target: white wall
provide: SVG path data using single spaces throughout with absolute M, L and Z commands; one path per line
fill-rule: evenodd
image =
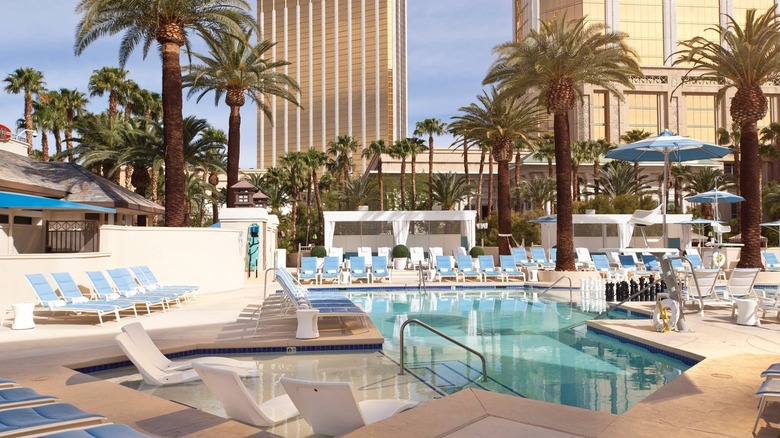
M 162 282 L 172 284 L 194 284 L 200 286 L 202 292 L 220 292 L 242 288 L 245 280 L 243 247 L 239 244 L 240 231 L 229 230 L 194 228 L 169 228 L 102 226 L 101 231 L 101 251 L 96 253 L 52 254 L 26 254 L 0 255 L 0 311 L 7 309 L 14 303 L 35 301 L 35 296 L 24 275 L 30 273 L 44 273 L 53 285 L 48 273 L 69 271 L 80 286 L 87 286 L 89 282 L 84 273 L 89 270 L 99 270 L 143 264 L 149 265 Z

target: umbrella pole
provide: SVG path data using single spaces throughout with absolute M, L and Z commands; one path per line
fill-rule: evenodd
M 663 180 L 663 185 L 661 193 L 662 201 L 663 205 L 662 209 L 663 217 L 663 223 L 662 227 L 663 235 L 663 247 L 668 249 L 667 222 L 667 177 L 669 162 L 669 153 L 668 148 L 664 148 L 663 151 L 664 157 Z

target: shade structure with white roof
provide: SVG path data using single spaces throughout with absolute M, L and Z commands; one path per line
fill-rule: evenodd
M 721 158 L 732 152 L 729 148 L 674 134 L 670 130 L 665 130 L 657 136 L 620 146 L 606 153 L 607 158 L 636 162 L 664 162 L 662 201 L 664 240 L 667 241 L 666 216 L 668 171 L 669 163 Z

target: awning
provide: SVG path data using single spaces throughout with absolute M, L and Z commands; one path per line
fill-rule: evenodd
M 0 191 L 0 208 L 26 210 L 78 210 L 108 213 L 116 213 L 116 209 L 95 206 L 67 201 L 17 193 L 5 192 Z

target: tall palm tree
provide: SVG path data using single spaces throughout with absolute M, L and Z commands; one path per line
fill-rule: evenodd
M 486 76 L 484 83 L 498 83 L 512 95 L 520 95 L 531 89 L 537 89 L 538 100 L 554 117 L 555 152 L 557 192 L 557 270 L 575 270 L 574 258 L 571 183 L 571 163 L 570 138 L 568 114 L 576 105 L 586 83 L 606 90 L 622 99 L 622 95 L 617 85 L 632 88 L 631 76 L 642 76 L 635 52 L 626 42 L 627 34 L 609 31 L 603 23 L 587 23 L 585 17 L 567 22 L 565 16 L 548 21 L 542 19 L 538 31 L 533 29 L 524 41 L 505 43 L 495 48 L 498 58 Z
M 26 141 L 28 145 L 28 156 L 32 157 L 33 153 L 32 138 L 33 127 L 32 114 L 33 97 L 46 90 L 43 73 L 32 68 L 18 68 L 8 75 L 3 81 L 8 84 L 5 87 L 5 92 L 13 94 L 23 94 L 24 98 L 24 125 L 26 137 Z
M 222 130 L 211 127 L 206 129 L 202 132 L 202 136 L 209 145 L 205 151 L 202 163 L 207 182 L 212 186 L 216 188 L 219 183 L 219 175 L 225 173 L 227 166 L 227 156 L 225 153 L 225 147 L 228 143 L 228 139 Z M 212 223 L 219 222 L 219 207 L 221 199 L 220 191 L 215 189 L 211 194 L 212 208 Z
M 389 155 L 394 158 L 401 160 L 400 175 L 400 196 L 401 210 L 406 210 L 406 193 L 405 184 L 406 162 L 409 155 L 409 148 L 408 139 L 403 139 L 401 140 L 396 140 L 393 145 L 389 150 Z
M 601 194 L 605 196 L 611 201 L 620 196 L 641 196 L 646 195 L 650 186 L 647 180 L 647 175 L 641 175 L 638 177 L 639 185 L 636 184 L 637 178 L 637 169 L 633 167 L 631 163 L 624 161 L 615 160 L 604 165 L 594 184 L 589 187 L 594 188 L 597 183 L 600 186 Z
M 734 152 L 732 152 L 734 159 L 734 175 L 737 182 L 736 187 L 736 192 L 739 196 L 741 192 L 739 183 L 741 170 L 740 167 L 740 146 L 741 130 L 739 125 L 733 122 L 730 131 L 725 128 L 717 128 L 717 144 L 723 146 L 727 146 Z
M 715 189 L 720 190 L 729 187 L 724 174 L 722 170 L 712 167 L 704 167 L 699 170 L 686 172 L 683 178 L 683 185 L 682 190 L 686 192 L 688 195 L 692 195 L 709 191 Z M 702 203 L 702 213 L 704 217 L 712 218 L 712 204 L 708 203 Z
M 751 268 L 762 267 L 760 232 L 762 213 L 760 173 L 753 171 L 752 167 L 759 163 L 759 146 L 757 124 L 767 113 L 768 101 L 762 89 L 762 85 L 780 78 L 780 47 L 777 43 L 780 38 L 780 22 L 773 6 L 758 17 L 755 9 L 747 9 L 743 28 L 729 15 L 726 26 L 716 25 L 708 29 L 716 33 L 717 38 L 706 39 L 699 36 L 680 43 L 679 57 L 675 64 L 690 63 L 691 67 L 686 77 L 693 75 L 697 77 L 715 81 L 723 86 L 718 90 L 717 98 L 722 99 L 729 88 L 734 87 L 736 92 L 731 102 L 730 113 L 733 122 L 740 126 L 741 133 L 740 142 L 741 166 L 739 184 L 742 195 L 745 199 L 740 208 L 740 231 L 743 244 L 738 267 Z
M 413 210 L 417 209 L 416 186 L 416 156 L 426 151 L 427 149 L 423 140 L 417 137 L 411 137 L 407 139 L 408 149 L 407 150 L 409 155 L 411 168 L 411 173 L 412 177 L 411 182 L 411 205 Z
M 594 141 L 592 140 L 588 142 L 589 152 L 589 158 L 593 163 L 594 193 L 597 196 L 600 192 L 598 181 L 598 176 L 600 172 L 601 164 L 601 158 L 606 155 L 607 152 L 617 147 L 614 143 L 609 142 L 605 139 L 599 139 Z
M 66 123 L 65 128 L 65 134 L 66 148 L 68 152 L 68 159 L 72 161 L 74 157 L 73 152 L 72 138 L 73 136 L 73 126 L 76 118 L 86 111 L 86 105 L 88 104 L 88 100 L 85 94 L 80 92 L 76 89 L 69 89 L 63 88 L 59 90 L 62 97 L 65 114 Z
M 553 178 L 553 171 L 554 173 L 553 163 L 555 159 L 555 137 L 549 133 L 543 133 L 542 135 L 534 139 L 530 142 L 531 152 L 531 157 L 536 160 L 546 161 L 548 165 L 548 178 Z
M 374 190 L 376 187 L 376 183 L 371 179 L 365 176 L 362 176 L 350 181 L 349 180 L 344 188 L 339 194 L 340 197 L 347 210 L 355 210 L 362 205 L 366 205 L 376 197 Z
M 328 143 L 327 153 L 331 159 L 331 166 L 337 177 L 337 185 L 343 188 L 350 179 L 354 167 L 353 163 L 352 156 L 360 147 L 360 143 L 355 137 L 348 135 L 341 135 L 335 140 Z
M 290 242 L 294 244 L 297 238 L 297 207 L 300 195 L 300 189 L 299 180 L 302 176 L 304 169 L 303 153 L 299 152 L 289 152 L 281 157 L 280 163 L 288 170 L 290 178 L 291 212 L 291 237 Z
M 429 209 L 432 209 L 433 204 L 431 188 L 432 188 L 434 153 L 434 135 L 442 135 L 445 131 L 447 125 L 440 120 L 435 118 L 429 118 L 416 123 L 416 127 L 413 133 L 414 136 L 421 136 L 428 133 L 428 144 L 427 148 L 429 153 L 428 182 L 429 190 L 428 194 L 429 202 Z
M 55 154 L 60 155 L 62 151 L 62 133 L 66 125 L 66 117 L 64 103 L 64 99 L 60 91 L 53 90 L 39 95 L 39 100 L 48 107 L 49 111 L 48 117 L 51 121 L 50 129 L 53 135 L 55 142 Z
M 324 219 L 323 208 L 319 177 L 317 171 L 323 167 L 327 161 L 327 157 L 325 153 L 314 148 L 309 148 L 303 155 L 303 162 L 309 173 L 309 190 L 313 190 L 318 216 L 320 227 L 324 226 Z M 310 199 L 307 199 L 307 244 L 310 233 L 310 225 L 311 221 L 310 206 Z M 320 241 L 325 237 L 320 233 L 317 240 Z
M 388 153 L 389 148 L 385 143 L 383 139 L 379 139 L 372 142 L 362 150 L 361 156 L 370 160 L 375 156 L 377 161 L 376 167 L 377 171 L 377 175 L 379 198 L 379 210 L 384 212 L 384 186 L 382 170 L 382 155 Z
M 102 37 L 124 32 L 119 48 L 119 63 L 122 68 L 135 48 L 141 44 L 144 57 L 148 54 L 151 45 L 156 41 L 159 46 L 162 60 L 163 131 L 166 152 L 165 157 L 166 201 L 165 226 L 186 226 L 186 214 L 184 200 L 184 189 L 185 177 L 183 153 L 182 76 L 180 58 L 182 46 L 190 47 L 192 34 L 207 38 L 213 35 L 223 33 L 242 35 L 245 29 L 256 27 L 256 20 L 250 12 L 252 6 L 245 0 L 192 0 L 184 2 L 177 0 L 81 0 L 76 7 L 76 13 L 82 15 L 77 27 L 74 51 L 78 56 L 93 42 Z
M 478 97 L 479 104 L 474 103 L 467 107 L 459 108 L 464 115 L 455 117 L 455 119 L 464 121 L 469 127 L 469 132 L 477 138 L 490 145 L 491 155 L 498 163 L 498 220 L 499 254 L 511 254 L 511 244 L 510 239 L 512 235 L 511 216 L 511 202 L 509 164 L 514 155 L 514 143 L 518 137 L 527 139 L 530 132 L 534 132 L 542 118 L 541 110 L 538 106 L 523 99 L 502 95 L 502 91 L 492 86 L 490 93 L 486 91 Z
M 184 86 L 189 87 L 188 97 L 198 94 L 197 103 L 207 94 L 213 92 L 215 96 L 215 105 L 219 105 L 220 97 L 225 96 L 224 102 L 229 107 L 228 158 L 227 184 L 228 188 L 228 208 L 234 207 L 235 198 L 232 186 L 238 182 L 240 157 L 240 132 L 241 120 L 240 109 L 248 99 L 261 109 L 267 118 L 273 122 L 271 112 L 265 103 L 270 101 L 272 96 L 277 96 L 298 106 L 297 96 L 299 89 L 297 82 L 279 69 L 291 64 L 283 60 L 268 60 L 269 51 L 275 44 L 265 39 L 254 46 L 246 42 L 251 35 L 241 38 L 226 34 L 218 34 L 213 38 L 206 39 L 209 54 L 192 53 L 202 63 L 190 66 L 189 72 L 183 79 Z
M 118 111 L 118 105 L 120 97 L 120 93 L 126 86 L 128 71 L 121 68 L 109 67 L 104 67 L 99 70 L 94 71 L 89 80 L 88 87 L 91 97 L 98 96 L 102 96 L 107 93 L 109 98 L 108 112 L 110 116 L 116 115 Z
M 471 194 L 474 188 L 466 182 L 464 178 L 450 172 L 445 173 L 436 173 L 434 176 L 431 189 L 433 200 L 440 205 L 443 210 L 452 210 L 460 203 L 465 201 Z
M 545 207 L 555 200 L 555 196 L 556 184 L 554 178 L 534 178 L 521 180 L 519 187 L 520 196 L 531 202 L 536 209 L 544 209 L 547 214 L 551 212 Z
M 620 140 L 629 144 L 642 140 L 646 139 L 653 134 L 642 129 L 633 129 L 628 131 L 627 131 L 622 135 L 620 136 Z M 639 185 L 639 176 L 641 175 L 641 171 L 639 167 L 639 162 L 634 162 L 633 165 L 635 169 L 635 174 L 636 178 L 635 182 L 638 188 Z
M 470 145 L 470 140 L 464 126 L 455 122 L 451 122 L 448 127 L 448 132 L 456 137 L 455 140 L 450 147 L 455 146 L 456 148 L 460 146 L 462 149 L 465 183 L 470 185 L 469 158 L 468 154 Z M 472 194 L 467 197 L 467 203 L 470 207 Z
M 579 200 L 580 194 L 579 167 L 581 163 L 587 162 L 590 157 L 589 145 L 589 141 L 574 141 L 571 145 L 572 176 L 573 188 L 572 187 L 573 196 L 573 200 Z
M 780 158 L 780 123 L 776 122 L 771 122 L 769 126 L 765 127 L 761 130 L 761 141 L 763 142 L 772 143 L 775 149 L 775 156 Z M 771 180 L 776 180 L 780 179 L 780 159 L 775 159 L 772 168 Z
M 133 137 L 142 135 L 142 131 L 138 128 L 133 120 L 126 120 L 123 116 L 117 115 L 112 116 L 106 112 L 99 114 L 89 114 L 78 119 L 74 128 L 80 133 L 79 137 L 72 139 L 78 144 L 73 151 L 78 163 L 98 174 L 113 181 L 118 184 L 120 176 L 118 170 L 122 164 L 122 158 L 128 146 L 135 143 Z

